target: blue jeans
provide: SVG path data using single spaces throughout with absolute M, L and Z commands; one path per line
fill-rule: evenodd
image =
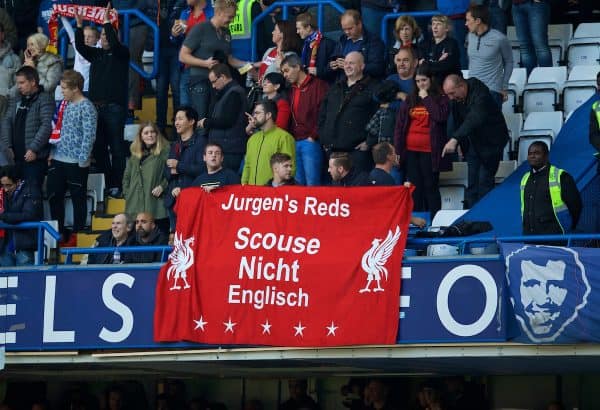
M 4 267 L 25 266 L 30 265 L 34 265 L 34 251 L 28 250 L 24 250 L 13 252 L 11 252 L 5 249 L 0 253 L 0 266 Z
M 490 0 L 489 5 L 490 23 L 490 27 L 499 31 L 506 35 L 507 29 L 507 18 L 505 11 L 501 8 L 500 8 L 498 4 L 498 0 Z
M 495 177 L 502 154 L 501 150 L 496 160 L 490 161 L 488 157 L 484 162 L 471 146 L 466 155 L 466 160 L 468 164 L 468 185 L 465 194 L 465 208 L 468 209 L 472 207 L 486 194 L 494 188 L 495 184 Z
M 126 148 L 124 140 L 124 129 L 126 117 L 126 108 L 118 104 L 110 103 L 97 106 L 98 114 L 98 120 L 96 136 L 93 149 L 93 156 L 100 171 L 105 174 L 106 186 L 109 188 L 121 188 L 123 176 L 125 168 L 126 154 Z
M 296 149 L 296 173 L 295 178 L 298 183 L 302 185 L 317 186 L 321 184 L 321 172 L 323 157 L 323 153 L 320 144 L 317 142 L 306 139 L 296 141 L 295 147 Z
M 171 47 L 160 49 L 159 73 L 156 86 L 157 90 L 156 106 L 157 124 L 160 129 L 164 129 L 167 124 L 168 95 L 169 87 L 171 88 L 173 108 L 176 109 L 180 104 L 180 66 L 178 56 L 178 49 Z
M 552 57 L 548 42 L 548 36 L 547 32 L 550 16 L 550 5 L 545 1 L 536 2 L 534 1 L 528 1 L 521 4 L 513 4 L 512 9 L 512 14 L 520 47 L 521 63 L 526 69 L 528 74 L 537 66 L 544 67 L 548 67 L 552 66 Z
M 187 106 L 191 105 L 191 101 L 189 93 L 189 81 L 190 69 L 188 68 L 181 69 L 179 81 L 180 86 L 179 97 L 180 106 Z
M 466 35 L 465 18 L 459 19 L 450 19 L 452 27 L 450 35 L 457 41 L 459 47 L 460 57 L 460 63 L 461 69 L 468 69 L 468 57 L 466 47 L 465 48 Z
M 206 118 L 208 114 L 210 100 L 211 94 L 211 85 L 208 79 L 195 79 L 192 77 L 190 77 L 188 88 L 188 91 L 191 102 L 192 107 L 198 112 L 199 119 Z

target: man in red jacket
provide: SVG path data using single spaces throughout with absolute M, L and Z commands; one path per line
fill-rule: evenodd
M 321 102 L 329 89 L 327 83 L 303 71 L 301 59 L 295 54 L 291 54 L 284 59 L 281 64 L 281 70 L 286 80 L 292 85 L 290 93 L 291 122 L 289 130 L 296 140 L 296 180 L 303 185 L 320 185 L 323 155 L 317 132 L 318 118 Z

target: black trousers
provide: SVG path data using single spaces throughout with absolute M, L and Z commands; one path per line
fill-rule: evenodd
M 68 163 L 52 160 L 48 170 L 47 185 L 48 198 L 50 207 L 51 217 L 58 221 L 60 231 L 64 232 L 65 206 L 65 198 L 67 190 L 69 191 L 72 199 L 74 221 L 73 232 L 78 232 L 84 229 L 87 217 L 87 182 L 89 167 L 82 168 L 75 164 Z
M 423 211 L 430 211 L 432 218 L 441 208 L 441 197 L 439 189 L 439 172 L 433 172 L 432 165 L 431 153 L 427 152 L 407 151 L 405 167 L 406 173 L 406 179 L 416 187 L 413 193 L 414 211 L 422 212 Z

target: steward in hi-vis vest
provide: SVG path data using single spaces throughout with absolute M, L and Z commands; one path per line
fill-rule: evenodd
M 573 231 L 578 222 L 582 207 L 582 203 L 580 195 L 574 180 L 567 172 L 550 164 L 548 160 L 548 147 L 543 141 L 534 141 L 528 149 L 528 161 L 532 169 L 523 176 L 520 186 L 521 200 L 521 211 L 524 235 L 540 235 L 561 234 Z

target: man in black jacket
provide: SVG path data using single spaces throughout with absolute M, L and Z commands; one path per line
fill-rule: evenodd
M 531 171 L 524 175 L 521 181 L 521 210 L 524 235 L 543 235 L 568 233 L 574 230 L 578 222 L 582 208 L 582 201 L 576 184 L 572 176 L 565 171 L 554 166 L 549 161 L 549 148 L 543 141 L 535 141 L 528 147 L 528 162 L 531 167 Z
M 215 98 L 211 102 L 208 117 L 200 119 L 199 126 L 208 132 L 209 141 L 218 143 L 223 148 L 224 160 L 223 166 L 232 170 L 238 172 L 246 150 L 246 143 L 247 137 L 245 129 L 247 124 L 246 114 L 247 108 L 246 92 L 233 78 L 230 70 L 226 64 L 217 64 L 209 70 L 208 79 L 216 92 Z
M 123 134 L 127 112 L 128 90 L 129 50 L 119 42 L 116 31 L 110 23 L 109 15 L 111 11 L 110 2 L 106 9 L 105 17 L 101 35 L 101 48 L 92 47 L 85 45 L 83 30 L 83 15 L 76 15 L 77 27 L 75 34 L 75 45 L 78 52 L 90 63 L 89 98 L 96 106 L 98 113 L 98 127 L 92 155 L 96 162 L 96 166 L 105 174 L 106 182 L 110 195 L 114 197 L 121 197 L 122 181 L 125 168 L 126 152 Z M 110 146 L 110 157 L 108 152 Z
M 455 152 L 459 143 L 466 158 L 468 165 L 468 185 L 465 195 L 465 208 L 468 209 L 494 187 L 496 173 L 506 145 L 509 139 L 507 126 L 501 110 L 495 102 L 487 86 L 477 79 L 473 78 L 466 79 L 454 74 L 447 76 L 443 86 L 445 94 L 451 99 L 450 112 L 453 120 L 454 128 L 448 130 L 449 140 L 443 148 L 442 156 Z
M 344 58 L 344 71 L 347 77 L 334 84 L 329 90 L 322 102 L 319 114 L 318 129 L 321 142 L 327 153 L 335 152 L 348 152 L 355 167 L 360 171 L 369 172 L 373 166 L 372 158 L 366 141 L 367 135 L 365 128 L 370 119 L 377 109 L 378 103 L 372 98 L 373 88 L 371 79 L 363 75 L 365 66 L 363 55 L 359 52 L 351 52 Z
M 131 241 L 130 246 L 156 246 L 167 245 L 168 241 L 167 236 L 159 230 L 155 223 L 154 216 L 149 212 L 141 212 L 136 215 L 135 224 L 136 232 Z M 123 260 L 127 263 L 145 263 L 160 262 L 162 259 L 162 252 L 134 252 L 123 254 Z
M 43 215 L 41 194 L 36 185 L 23 180 L 17 168 L 13 166 L 6 166 L 0 172 L 0 221 L 7 224 L 16 224 L 31 221 L 40 221 Z M 37 235 L 36 230 L 18 230 L 7 229 L 0 232 L 0 266 L 21 266 L 34 264 L 34 251 L 37 246 Z

